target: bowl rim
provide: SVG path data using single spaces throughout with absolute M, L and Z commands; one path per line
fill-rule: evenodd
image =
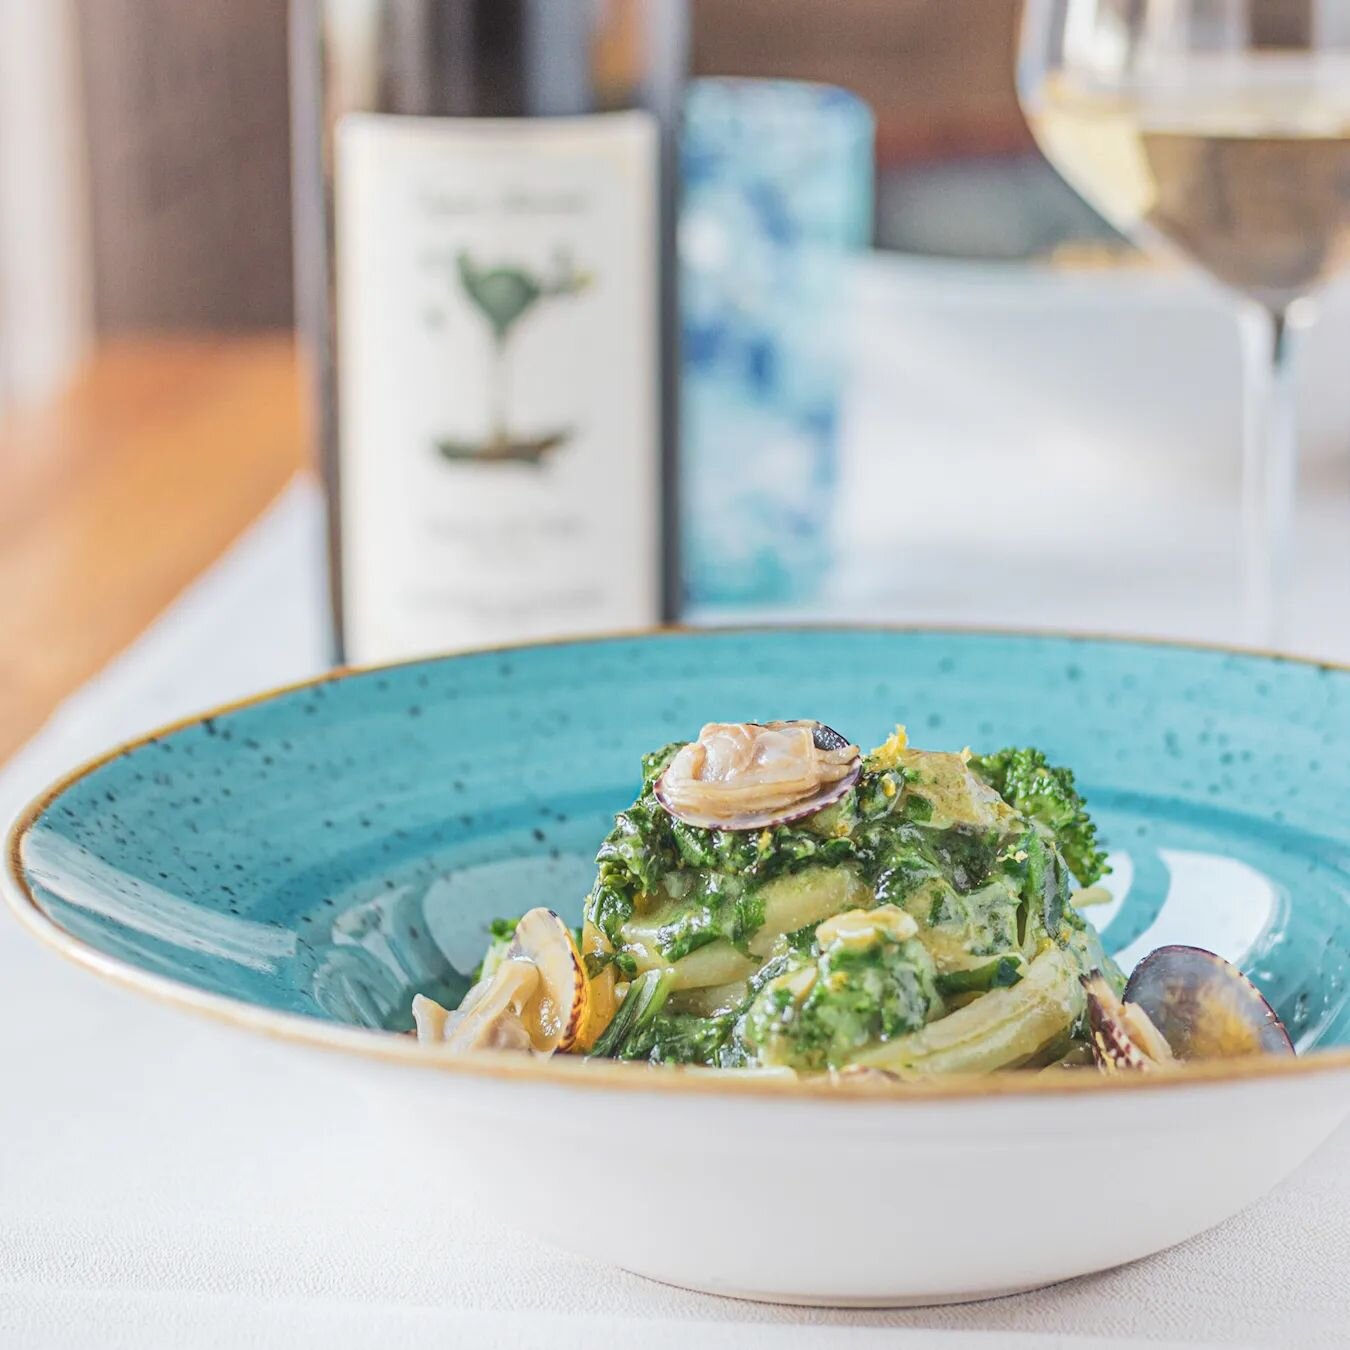
M 694 1066 L 652 1066 L 562 1055 L 542 1059 L 489 1051 L 469 1055 L 431 1050 L 406 1035 L 350 1026 L 290 1012 L 282 1012 L 150 972 L 104 952 L 67 931 L 41 908 L 22 864 L 23 843 L 36 822 L 57 799 L 108 762 L 189 727 L 302 690 L 370 673 L 475 656 L 668 637 L 694 638 L 785 633 L 844 632 L 1063 640 L 1133 647 L 1156 647 L 1264 660 L 1350 674 L 1350 664 L 1243 645 L 1076 630 L 927 623 L 770 623 L 717 626 L 667 625 L 428 653 L 393 661 L 341 665 L 182 717 L 118 743 L 69 769 L 33 797 L 6 830 L 0 892 L 23 929 L 60 956 L 120 986 L 182 1010 L 291 1043 L 478 1079 L 663 1094 L 686 1093 L 840 1101 L 895 1105 L 983 1097 L 1027 1100 L 1108 1092 L 1166 1091 L 1350 1070 L 1350 1046 L 1291 1057 L 1259 1056 L 1187 1066 L 1166 1074 L 1132 1075 L 1013 1073 L 982 1076 L 958 1075 L 906 1082 L 890 1088 L 770 1070 L 720 1070 Z

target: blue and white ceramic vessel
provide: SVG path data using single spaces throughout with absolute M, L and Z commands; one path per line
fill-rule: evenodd
M 71 958 L 144 992 L 285 1039 L 296 1056 L 320 1046 L 346 1052 L 351 1073 L 425 1121 L 429 1207 L 440 1185 L 486 1185 L 485 1201 L 555 1241 L 666 1280 L 710 1290 L 810 1302 L 894 1303 L 968 1297 L 1041 1283 L 1126 1261 L 1191 1235 L 1256 1199 L 1298 1164 L 1350 1110 L 1350 671 L 1288 659 L 1152 643 L 969 632 L 820 629 L 656 634 L 478 653 L 335 675 L 200 717 L 111 752 L 42 794 L 11 831 L 5 892 L 23 924 Z M 1112 901 L 1092 914 L 1123 964 L 1169 941 L 1208 946 L 1242 965 L 1288 1023 L 1301 1057 L 1231 1061 L 1136 1083 L 1072 1074 L 944 1082 L 894 1096 L 767 1075 L 437 1053 L 402 1035 L 414 990 L 453 1003 L 482 951 L 488 920 L 544 902 L 575 919 L 612 814 L 632 799 L 642 751 L 696 731 L 704 721 L 816 717 L 867 744 L 903 720 L 921 746 L 1034 744 L 1073 769 L 1113 850 Z M 580 1223 L 573 1203 L 580 1178 L 603 1173 L 617 1135 L 666 1158 L 662 1224 Z M 996 1196 L 1035 1177 L 1098 1177 L 1110 1205 L 1086 1205 L 1079 1185 L 1039 1184 L 1015 1225 L 968 1222 Z M 709 1195 L 753 1194 L 735 1226 L 708 1223 Z M 824 1180 L 807 1195 L 781 1181 L 808 1163 Z M 353 1167 L 379 1152 L 353 1125 Z
M 796 81 L 704 78 L 690 84 L 681 137 L 680 293 L 683 367 L 681 385 L 682 548 L 686 596 L 691 605 L 784 605 L 815 597 L 830 565 L 841 402 L 847 373 L 849 262 L 872 238 L 874 118 L 866 103 L 844 89 Z

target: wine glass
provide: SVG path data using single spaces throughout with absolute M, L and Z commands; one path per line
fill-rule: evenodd
M 1253 640 L 1269 645 L 1280 641 L 1287 589 L 1297 466 L 1289 337 L 1309 319 L 1316 289 L 1350 260 L 1350 0 L 1025 0 L 1017 74 L 1020 99 L 1040 147 L 1071 185 L 1119 229 L 1147 249 L 1179 252 L 1244 300 L 1245 395 L 1242 512 L 1246 620 Z

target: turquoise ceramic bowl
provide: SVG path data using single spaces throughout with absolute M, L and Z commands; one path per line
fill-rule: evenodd
M 408 1231 L 435 1232 L 444 1186 L 479 1188 L 484 1203 L 555 1243 L 677 1284 L 762 1298 L 864 1304 L 946 1300 L 1020 1288 L 1110 1266 L 1174 1243 L 1236 1212 L 1286 1176 L 1350 1112 L 1350 672 L 1304 662 L 1156 643 L 969 632 L 832 629 L 656 634 L 471 654 L 336 675 L 213 712 L 115 750 L 45 792 L 11 831 L 6 893 L 22 922 L 69 957 L 142 991 L 280 1039 L 255 1051 L 304 1058 L 307 1044 L 345 1051 L 354 1086 L 387 1094 L 401 1119 L 426 1124 L 423 1152 L 391 1147 L 370 1111 L 342 1123 L 354 1167 L 415 1167 L 427 1203 Z M 1288 1024 L 1302 1056 L 1250 1059 L 1148 1078 L 1013 1074 L 872 1096 L 856 1086 L 519 1056 L 437 1054 L 403 1035 L 415 990 L 454 1002 L 483 951 L 489 919 L 545 902 L 575 920 L 612 814 L 633 799 L 642 751 L 695 733 L 704 721 L 817 717 L 868 746 L 902 720 L 925 748 L 1033 744 L 1074 769 L 1113 852 L 1113 900 L 1093 915 L 1124 966 L 1152 947 L 1181 941 L 1215 949 L 1246 969 Z M 578 1222 L 576 1178 L 609 1175 L 615 1138 L 643 1140 L 644 1157 L 661 1159 L 661 1223 Z M 1097 1176 L 1107 1159 L 1113 1181 L 1109 1208 L 1084 1203 L 1079 1186 L 1038 1185 L 1013 1222 L 969 1223 L 1022 1179 Z M 805 1159 L 871 1159 L 867 1185 L 813 1186 L 804 1224 L 800 1188 L 783 1186 Z M 733 1223 L 708 1224 L 708 1196 L 754 1196 Z M 267 1150 L 266 1112 L 260 1106 L 257 1149 Z
M 335 676 L 189 722 L 112 753 L 44 796 L 17 828 L 13 869 L 21 906 L 45 931 L 134 970 L 262 1008 L 367 1027 L 405 1029 L 413 990 L 457 997 L 483 950 L 488 920 L 544 901 L 574 920 L 591 880 L 594 849 L 636 788 L 640 753 L 717 720 L 819 717 L 866 746 L 904 720 L 915 743 L 934 748 L 1032 743 L 1075 770 L 1113 851 L 1115 903 L 1093 914 L 1110 948 L 1125 958 L 1176 940 L 1209 946 L 1240 963 L 1265 991 L 1304 1050 L 1350 1043 L 1350 814 L 1350 674 L 1326 666 L 1176 646 L 1076 638 L 917 631 L 795 630 L 647 636 L 467 655 Z

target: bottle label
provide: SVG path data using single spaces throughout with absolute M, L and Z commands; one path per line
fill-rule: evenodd
M 445 648 L 501 643 L 650 624 L 659 613 L 658 125 L 648 111 L 630 111 L 561 119 L 449 119 L 354 113 L 339 121 L 335 142 L 335 217 L 342 587 L 348 656 L 357 662 L 390 659 Z

